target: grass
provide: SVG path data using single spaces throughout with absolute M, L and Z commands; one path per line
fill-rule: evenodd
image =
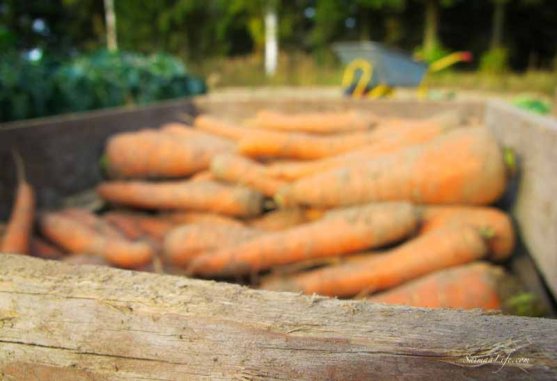
M 255 55 L 233 58 L 215 58 L 206 60 L 201 64 L 190 64 L 190 70 L 205 77 L 212 88 L 241 86 L 245 87 L 268 86 L 337 86 L 341 83 L 343 68 L 339 62 L 331 61 L 326 64 L 318 64 L 312 56 L 300 53 L 280 55 L 276 76 L 270 78 L 265 76 L 263 65 L 263 59 L 261 55 Z M 514 94 L 521 93 L 530 93 L 553 98 L 557 87 L 557 71 L 530 71 L 522 74 L 516 73 L 509 73 L 498 75 L 488 74 L 477 72 L 465 72 L 452 70 L 434 74 L 426 80 L 430 88 L 441 88 L 457 90 L 472 90 L 476 91 Z

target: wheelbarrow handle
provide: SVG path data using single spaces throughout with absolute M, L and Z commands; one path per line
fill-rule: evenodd
M 342 86 L 343 88 L 347 88 L 353 83 L 355 78 L 355 74 L 357 70 L 361 70 L 362 73 L 352 93 L 352 96 L 357 97 L 362 97 L 364 94 L 367 86 L 370 82 L 372 78 L 373 74 L 373 65 L 369 61 L 362 59 L 355 59 L 349 63 L 343 73 Z

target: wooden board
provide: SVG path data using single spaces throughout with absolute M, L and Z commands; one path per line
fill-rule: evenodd
M 15 172 L 11 152 L 12 148 L 18 150 L 24 159 L 28 180 L 38 191 L 39 205 L 44 208 L 59 207 L 64 197 L 86 190 L 96 185 L 103 178 L 99 161 L 107 138 L 114 133 L 158 126 L 163 123 L 178 120 L 179 113 L 196 113 L 191 101 L 180 99 L 138 108 L 126 107 L 7 123 L 0 125 L 0 191 L 0 219 L 6 218 L 9 213 L 15 187 Z
M 557 297 L 557 120 L 538 116 L 516 108 L 502 102 L 490 101 L 487 105 L 485 116 L 485 122 L 487 126 L 495 135 L 501 144 L 514 150 L 518 157 L 519 178 L 510 193 L 509 207 L 516 221 L 521 239 L 535 261 L 554 297 Z
M 148 274 L 91 266 L 78 267 L 58 262 L 3 254 L 0 259 L 0 379 L 5 380 L 187 380 L 392 380 L 403 379 L 462 380 L 477 379 L 488 380 L 557 379 L 557 320 L 503 316 L 471 312 L 409 308 L 378 305 L 363 301 L 343 301 L 327 298 L 251 290 L 239 286 L 165 275 Z

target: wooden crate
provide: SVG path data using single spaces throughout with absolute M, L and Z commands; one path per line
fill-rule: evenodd
M 442 311 L 375 305 L 368 303 L 250 290 L 239 286 L 105 268 L 81 267 L 23 257 L 3 255 L 0 259 L 0 379 L 112 380 L 143 379 L 236 379 L 240 380 L 295 379 L 398 379 L 402 378 L 465 379 L 557 379 L 557 322 L 553 320 L 490 315 L 477 312 Z M 501 143 L 515 149 L 520 159 L 521 175 L 501 203 L 512 212 L 520 231 L 520 237 L 553 294 L 557 295 L 557 198 L 557 181 L 553 168 L 557 160 L 557 122 L 533 116 L 496 101 L 466 102 L 370 101 L 344 99 L 294 98 L 263 99 L 237 96 L 232 99 L 207 97 L 167 102 L 138 109 L 116 109 L 0 125 L 0 179 L 0 217 L 7 217 L 13 196 L 14 178 L 9 151 L 15 147 L 25 156 L 29 180 L 38 190 L 41 207 L 57 207 L 67 196 L 92 188 L 102 177 L 97 163 L 107 137 L 116 132 L 151 127 L 202 111 L 242 119 L 261 107 L 293 111 L 300 110 L 367 109 L 386 115 L 422 118 L 441 111 L 458 111 L 467 118 L 485 122 Z M 543 289 L 526 255 L 514 268 L 529 277 L 533 288 Z

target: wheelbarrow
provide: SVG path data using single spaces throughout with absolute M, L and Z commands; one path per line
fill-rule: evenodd
M 333 44 L 332 48 L 346 66 L 343 76 L 342 84 L 345 94 L 354 97 L 368 96 L 372 98 L 379 98 L 392 95 L 396 87 L 418 88 L 418 94 L 421 98 L 428 92 L 424 82 L 427 74 L 442 70 L 458 62 L 471 61 L 472 57 L 471 52 L 456 52 L 444 57 L 430 65 L 424 62 L 414 60 L 411 56 L 404 52 L 396 49 L 388 48 L 377 42 L 365 41 L 361 42 L 343 42 Z

